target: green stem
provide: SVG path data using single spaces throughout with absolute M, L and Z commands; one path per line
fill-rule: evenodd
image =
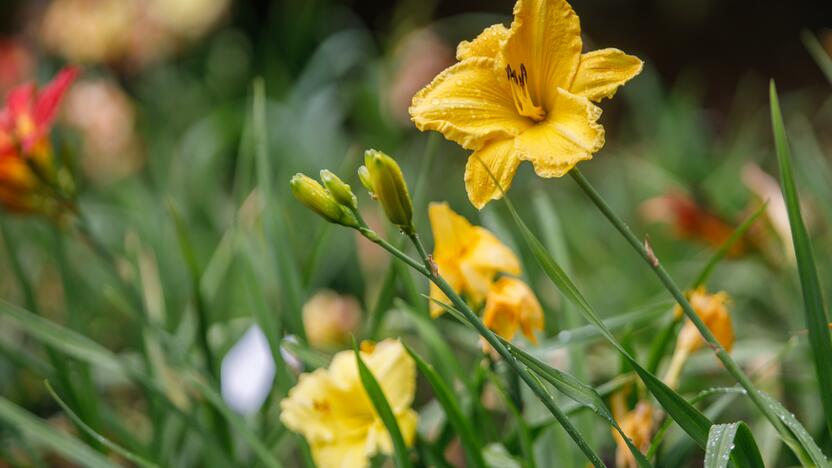
M 418 236 L 414 234 L 409 236 L 421 256 L 425 266 L 416 269 L 440 288 L 445 295 L 449 298 L 455 307 L 463 313 L 464 317 L 522 379 L 549 410 L 575 442 L 591 463 L 598 467 L 604 467 L 605 465 L 579 432 L 555 403 L 553 397 L 543 387 L 541 382 L 530 374 L 526 368 L 518 362 L 502 342 L 491 330 L 487 328 L 465 302 L 447 282 L 433 270 L 432 262 Z
M 781 435 L 788 433 L 779 418 L 767 404 L 749 378 L 718 341 L 692 307 L 683 293 L 659 262 L 655 256 L 632 232 L 623 220 L 617 216 L 590 183 L 577 168 L 573 168 L 569 173 L 580 187 L 633 248 L 647 263 L 680 306 L 687 317 L 695 326 L 726 369 L 748 393 L 749 397 Z

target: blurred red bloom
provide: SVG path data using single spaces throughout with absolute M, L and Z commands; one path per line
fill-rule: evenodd
M 677 192 L 672 192 L 643 202 L 639 211 L 648 222 L 658 222 L 670 224 L 675 235 L 680 238 L 698 241 L 706 244 L 713 248 L 719 248 L 731 235 L 735 227 L 734 225 L 725 221 L 718 216 L 709 212 L 687 196 Z M 735 244 L 728 252 L 729 256 L 739 256 L 746 251 L 745 239 Z
M 3 95 L 16 84 L 29 77 L 34 67 L 34 59 L 29 49 L 20 41 L 13 38 L 0 38 L 0 95 Z
M 57 113 L 61 99 L 79 72 L 77 68 L 69 67 L 64 69 L 48 84 L 39 90 L 33 82 L 16 87 L 9 92 L 3 107 L 0 111 L 0 204 L 14 212 L 30 212 L 39 210 L 40 189 L 42 182 L 41 177 L 49 177 L 52 172 L 52 153 L 48 136 Z

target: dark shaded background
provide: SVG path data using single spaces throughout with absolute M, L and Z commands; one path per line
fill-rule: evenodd
M 822 84 L 824 80 L 818 68 L 806 53 L 800 39 L 801 30 L 808 29 L 818 34 L 828 44 L 832 44 L 832 34 L 826 35 L 825 28 L 832 27 L 832 2 L 819 0 L 778 1 L 774 0 L 573 0 L 572 4 L 581 17 L 584 32 L 597 48 L 612 45 L 647 58 L 665 80 L 672 83 L 680 74 L 691 72 L 706 83 L 707 101 L 726 99 L 734 93 L 737 81 L 747 72 L 774 77 L 784 89 Z M 271 39 L 264 45 L 271 54 L 284 48 L 280 44 L 292 39 L 282 35 L 281 30 L 293 29 L 301 22 L 323 33 L 331 26 L 327 13 L 334 5 L 342 5 L 355 13 L 383 38 L 388 33 L 394 19 L 421 23 L 467 13 L 488 13 L 509 19 L 513 0 L 446 0 L 428 1 L 348 0 L 340 1 L 318 0 L 254 0 L 235 3 L 228 22 L 247 30 L 256 45 L 258 37 Z M 43 2 L 36 0 L 0 0 L 0 28 L 7 33 L 16 31 L 24 22 L 20 18 Z M 310 53 L 314 48 L 314 34 L 303 38 Z M 401 18 L 403 10 L 410 10 L 415 18 Z

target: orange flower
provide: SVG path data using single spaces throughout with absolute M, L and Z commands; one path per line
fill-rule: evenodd
M 77 75 L 79 70 L 71 67 L 63 70 L 46 86 L 39 91 L 33 83 L 25 84 L 11 90 L 8 95 L 4 106 L 0 111 L 0 203 L 11 212 L 35 212 L 44 210 L 43 204 L 49 195 L 42 183 L 41 177 L 51 177 L 54 169 L 49 134 L 62 97 Z
M 523 281 L 510 277 L 504 276 L 492 284 L 487 295 L 483 317 L 484 324 L 506 340 L 511 340 L 519 328 L 523 333 L 533 344 L 537 344 L 537 340 L 534 334 L 535 330 L 543 330 L 544 318 L 542 308 L 535 295 L 532 291 Z
M 727 293 L 723 292 L 709 294 L 701 287 L 689 293 L 689 302 L 694 310 L 721 345 L 730 353 L 734 340 L 734 333 L 730 315 L 727 306 L 729 299 Z M 687 319 L 678 336 L 675 350 L 669 367 L 663 380 L 670 388 L 675 388 L 684 365 L 689 355 L 696 351 L 704 344 L 704 340 L 696 327 L 691 321 Z M 681 317 L 683 312 L 677 304 L 674 311 L 675 317 Z
M 633 443 L 642 453 L 646 453 L 650 446 L 653 429 L 653 407 L 646 401 L 639 401 L 635 408 L 621 417 L 616 417 L 623 432 L 630 438 Z M 616 443 L 616 466 L 619 468 L 634 468 L 638 466 L 635 459 L 626 443 L 622 437 L 617 431 L 613 430 L 613 436 Z

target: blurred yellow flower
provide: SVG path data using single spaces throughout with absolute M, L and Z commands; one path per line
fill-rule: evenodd
M 564 176 L 579 161 L 590 159 L 604 144 L 604 128 L 597 122 L 602 110 L 592 103 L 613 96 L 619 86 L 640 73 L 642 61 L 617 49 L 603 49 L 583 54 L 579 19 L 566 0 L 518 0 L 514 8 L 514 21 L 509 29 L 498 23 L 486 29 L 473 41 L 460 43 L 457 50 L 458 63 L 443 71 L 427 86 L 414 96 L 410 112 L 413 121 L 420 130 L 437 130 L 449 139 L 474 152 L 466 165 L 465 182 L 469 198 L 478 209 L 502 194 L 482 165 L 486 165 L 506 191 L 509 187 L 519 164 L 523 160 L 532 162 L 537 175 L 548 178 Z
M 643 453 L 647 452 L 651 443 L 651 439 L 653 430 L 653 407 L 646 401 L 639 401 L 634 409 L 620 417 L 615 416 L 622 430 L 631 440 L 636 447 Z M 611 430 L 616 444 L 616 466 L 619 468 L 636 468 L 638 465 L 628 446 L 620 434 L 616 430 Z
M 724 292 L 709 294 L 701 287 L 688 294 L 688 300 L 694 310 L 718 341 L 727 351 L 731 351 L 734 340 L 734 333 L 730 315 L 726 304 L 730 301 L 728 294 Z M 689 355 L 697 350 L 705 343 L 696 326 L 687 319 L 678 336 L 675 350 L 668 369 L 663 380 L 670 387 L 675 387 L 684 365 Z M 677 318 L 683 315 L 681 307 L 677 305 L 674 310 L 674 314 Z
M 479 226 L 473 226 L 463 217 L 456 213 L 445 203 L 431 203 L 429 207 L 429 215 L 434 241 L 433 259 L 440 274 L 454 290 L 467 296 L 469 300 L 477 304 L 481 302 L 488 292 L 497 273 L 520 274 L 521 270 L 519 261 L 513 252 L 503 244 L 489 231 Z M 430 298 L 447 303 L 448 299 L 436 285 L 431 284 Z M 444 311 L 437 303 L 430 302 L 431 316 L 436 317 Z
M 369 457 L 380 452 L 389 454 L 393 452 L 392 441 L 383 423 L 376 412 L 360 381 L 355 354 L 351 351 L 343 351 L 335 355 L 328 369 L 319 369 L 309 374 L 301 375 L 298 383 L 281 403 L 281 421 L 286 427 L 303 435 L 309 443 L 315 463 L 322 468 L 335 467 L 348 468 L 368 466 Z M 415 391 L 415 364 L 400 341 L 389 339 L 368 347 L 362 346 L 361 356 L 379 383 L 392 409 L 407 444 L 411 445 L 415 436 L 418 415 L 411 407 Z
M 332 348 L 344 345 L 349 340 L 351 333 L 355 331 L 360 324 L 361 308 L 355 298 L 348 296 L 343 296 L 329 290 L 322 290 L 313 295 L 303 307 L 302 312 L 303 321 L 308 341 L 312 346 L 320 348 Z
M 483 321 L 485 325 L 499 335 L 507 340 L 511 340 L 519 328 L 532 343 L 538 344 L 534 331 L 543 329 L 544 319 L 542 308 L 533 291 L 522 281 L 515 278 L 505 276 L 493 283 L 486 297 Z

